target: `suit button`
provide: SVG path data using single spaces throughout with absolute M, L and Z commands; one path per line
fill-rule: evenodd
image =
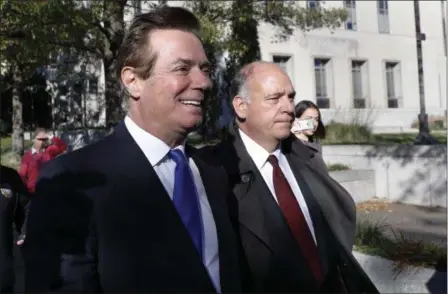
M 343 267 L 347 267 L 348 265 L 348 261 L 344 260 L 342 264 Z
M 248 183 L 250 180 L 250 176 L 246 174 L 245 174 L 241 176 L 241 181 L 244 183 Z

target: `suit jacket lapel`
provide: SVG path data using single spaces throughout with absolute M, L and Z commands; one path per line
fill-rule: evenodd
M 299 144 L 290 148 L 290 162 L 291 166 L 296 166 L 296 172 L 299 172 L 304 181 L 311 191 L 327 223 L 337 240 L 350 252 L 353 245 L 356 220 L 356 211 L 355 204 L 353 200 L 346 190 L 326 173 L 321 172 L 313 167 L 300 154 L 301 150 Z
M 287 155 L 288 162 L 298 183 L 300 189 L 305 200 L 311 217 L 313 222 L 313 225 L 318 247 L 319 255 L 322 257 L 328 256 L 328 251 L 326 247 L 326 238 L 325 234 L 324 225 L 321 214 L 321 210 L 316 200 L 316 197 L 314 192 L 309 186 L 306 181 L 303 177 L 301 170 L 302 163 L 297 160 L 295 161 L 290 158 L 292 157 Z M 326 258 L 322 258 L 322 267 L 324 275 L 326 275 L 328 268 L 328 263 Z
M 198 156 L 194 149 L 187 145 L 186 151 L 188 155 L 192 157 L 199 170 L 206 194 L 210 205 L 217 230 L 220 266 L 221 292 L 232 292 L 236 289 L 240 289 L 241 282 L 239 273 L 235 269 L 239 268 L 238 252 L 237 247 L 238 242 L 229 217 L 226 201 L 229 195 L 230 190 L 227 182 L 222 179 L 225 178 L 225 172 L 220 166 L 215 166 Z
M 116 143 L 111 142 L 116 148 L 117 157 L 111 160 L 116 160 L 119 171 L 120 178 L 115 180 L 120 182 L 117 186 L 124 187 L 132 187 L 133 193 L 125 192 L 130 201 L 134 201 L 151 209 L 156 209 L 163 210 L 166 221 L 162 224 L 166 230 L 172 231 L 174 241 L 166 245 L 173 248 L 168 250 L 175 254 L 179 255 L 179 259 L 194 266 L 191 267 L 192 273 L 201 275 L 212 284 L 192 242 L 187 230 L 186 230 L 178 213 L 170 197 L 155 171 L 140 148 L 129 133 L 124 124 L 120 123 L 117 127 L 112 135 L 116 138 Z
M 236 176 L 234 176 L 235 185 L 234 186 L 234 193 L 237 198 L 239 206 L 239 219 L 240 223 L 254 234 L 269 248 L 274 251 L 280 247 L 284 248 L 285 238 L 291 239 L 290 234 L 285 235 L 284 232 L 288 232 L 289 230 L 282 214 L 275 200 L 261 174 L 249 155 L 238 133 L 236 126 L 231 125 L 229 129 L 229 133 L 232 137 L 230 145 L 225 148 L 234 148 L 234 152 L 228 152 L 228 154 L 234 154 L 236 158 L 230 158 L 225 162 L 230 163 L 238 162 L 237 167 L 229 170 L 235 170 Z

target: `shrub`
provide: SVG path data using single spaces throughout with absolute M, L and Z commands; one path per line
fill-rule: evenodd
M 335 171 L 350 170 L 350 167 L 347 165 L 340 163 L 336 163 L 334 164 L 326 164 L 327 166 L 328 171 Z
M 370 142 L 373 138 L 373 134 L 371 129 L 368 125 L 364 124 L 356 124 L 358 123 L 348 124 L 332 122 L 326 125 L 326 138 L 322 142 L 323 144 L 342 143 L 347 142 L 345 143 Z

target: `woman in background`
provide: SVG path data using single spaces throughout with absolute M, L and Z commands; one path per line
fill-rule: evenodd
M 321 114 L 319 108 L 312 102 L 308 100 L 301 100 L 295 107 L 295 116 L 297 120 L 312 120 L 314 127 L 309 129 L 304 129 L 300 131 L 294 131 L 294 133 L 298 139 L 315 153 L 317 164 L 327 171 L 327 168 L 322 156 L 322 148 L 319 142 L 320 139 L 324 139 L 326 134 L 325 128 L 322 122 L 321 118 Z

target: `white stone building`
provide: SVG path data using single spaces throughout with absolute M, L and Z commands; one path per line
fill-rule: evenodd
M 263 59 L 283 63 L 292 79 L 298 93 L 298 100 L 306 99 L 314 101 L 323 109 L 322 114 L 324 120 L 366 120 L 373 125 L 376 131 L 403 131 L 410 128 L 419 111 L 419 90 L 417 64 L 416 41 L 413 1 L 352 1 L 326 1 L 323 5 L 335 7 L 346 7 L 350 15 L 345 27 L 331 32 L 327 29 L 317 30 L 307 33 L 297 31 L 286 43 L 272 43 L 273 28 L 268 25 L 260 25 L 259 35 Z M 447 62 L 443 22 L 446 11 L 445 3 L 441 1 L 420 1 L 421 30 L 426 36 L 423 46 L 424 79 L 426 108 L 428 115 L 444 116 L 446 112 L 446 84 Z M 316 5 L 320 1 L 306 1 L 303 5 Z M 365 108 L 360 111 L 353 108 Z
M 417 64 L 416 41 L 413 1 L 389 1 L 385 0 L 369 1 L 322 1 L 298 1 L 298 5 L 307 5 L 311 9 L 318 4 L 327 7 L 347 7 L 350 16 L 344 27 L 336 30 L 320 29 L 305 33 L 298 30 L 284 43 L 273 42 L 274 30 L 270 25 L 260 23 L 259 34 L 262 60 L 277 62 L 282 65 L 290 76 L 298 93 L 297 102 L 304 99 L 315 101 L 322 110 L 323 121 L 357 121 L 370 123 L 377 132 L 388 131 L 392 132 L 409 131 L 419 112 L 419 90 Z M 420 1 L 421 30 L 427 37 L 423 44 L 424 80 L 426 109 L 429 116 L 446 117 L 447 94 L 446 81 L 447 66 L 446 41 L 444 27 L 446 9 L 444 1 Z M 167 1 L 170 6 L 179 6 L 184 1 Z M 146 7 L 136 6 L 136 10 L 145 11 Z M 133 15 L 126 15 L 125 20 L 130 21 Z M 139 4 L 138 0 L 133 2 Z

